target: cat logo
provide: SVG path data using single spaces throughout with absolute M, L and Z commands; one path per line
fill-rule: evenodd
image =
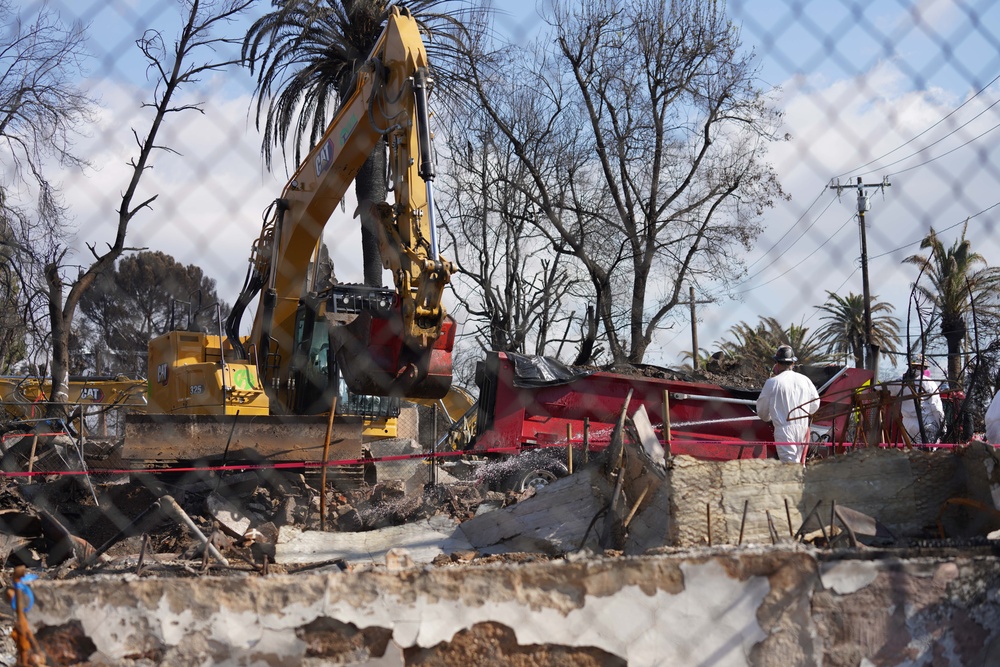
M 316 177 L 318 178 L 329 168 L 334 156 L 334 148 L 332 140 L 328 140 L 320 149 L 315 159 L 315 167 Z
M 86 387 L 81 390 L 80 397 L 81 402 L 85 400 L 95 402 L 101 402 L 104 398 L 102 389 L 95 387 Z
M 162 363 L 157 366 L 157 382 L 162 385 L 166 385 L 168 377 L 168 366 L 166 363 Z

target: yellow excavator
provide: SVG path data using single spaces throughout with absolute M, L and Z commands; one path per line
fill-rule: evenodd
M 441 301 L 454 266 L 439 255 L 433 200 L 434 158 L 429 125 L 428 94 L 432 83 L 428 60 L 416 21 L 405 8 L 393 7 L 386 27 L 358 75 L 354 93 L 344 101 L 318 144 L 307 156 L 268 211 L 260 236 L 253 244 L 246 283 L 227 320 L 217 332 L 171 331 L 149 344 L 149 397 L 145 414 L 130 415 L 126 425 L 124 459 L 196 459 L 241 450 L 275 460 L 318 460 L 325 445 L 332 460 L 359 456 L 363 437 L 386 435 L 387 406 L 401 398 L 434 400 L 447 396 L 451 383 L 451 354 L 456 327 Z M 378 229 L 383 265 L 393 273 L 393 289 L 339 284 L 320 288 L 316 267 L 322 231 L 370 153 L 384 137 L 387 145 L 393 204 L 362 202 L 357 213 Z M 256 299 L 256 310 L 250 335 L 240 335 L 241 316 Z

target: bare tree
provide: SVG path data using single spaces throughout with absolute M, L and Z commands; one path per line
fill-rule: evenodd
M 574 318 L 563 309 L 574 291 L 579 292 L 580 277 L 573 274 L 566 258 L 549 250 L 550 245 L 533 220 L 539 213 L 520 188 L 528 178 L 524 168 L 502 140 L 497 145 L 494 125 L 481 114 L 472 112 L 454 118 L 445 145 L 450 167 L 442 180 L 442 191 L 447 199 L 444 227 L 458 271 L 453 278 L 454 292 L 468 315 L 478 344 L 483 349 L 558 356 L 568 341 L 575 356 L 579 340 L 569 340 Z
M 0 248 L 4 297 L 2 305 L 4 369 L 27 356 L 34 367 L 46 367 L 48 336 L 44 304 L 45 286 L 41 271 L 43 247 L 61 241 L 64 209 L 57 190 L 48 174 L 56 167 L 81 168 L 87 164 L 72 151 L 72 143 L 82 125 L 92 119 L 92 101 L 74 84 L 82 72 L 84 32 L 79 24 L 64 25 L 57 13 L 44 4 L 17 14 L 8 0 L 0 0 L 0 85 L 0 137 L 7 150 L 0 152 Z
M 502 57 L 484 58 L 471 39 L 467 76 L 478 90 L 479 102 L 529 176 L 520 188 L 539 215 L 536 221 L 554 253 L 570 255 L 589 278 L 592 302 L 613 362 L 641 362 L 656 331 L 669 325 L 672 312 L 687 296 L 689 284 L 704 290 L 712 280 L 723 285 L 739 273 L 741 250 L 748 249 L 760 231 L 760 216 L 783 192 L 765 158 L 768 145 L 776 139 L 780 116 L 756 87 L 750 54 L 742 52 L 738 32 L 717 4 L 706 0 L 586 0 L 570 3 L 557 2 L 550 20 L 552 29 L 531 52 L 508 46 Z M 520 85 L 495 85 L 499 81 L 517 81 Z
M 80 126 L 91 119 L 92 100 L 73 83 L 82 70 L 84 34 L 81 25 L 64 26 L 56 13 L 43 4 L 28 21 L 12 11 L 10 0 L 0 0 L 0 25 L 8 26 L 0 40 L 0 137 L 6 145 L 4 189 L 26 187 L 37 192 L 40 211 L 44 213 L 58 208 L 55 192 L 46 175 L 46 161 L 54 159 L 61 165 L 84 166 L 85 162 L 72 152 L 72 140 Z M 13 206 L 14 199 L 0 197 L 0 207 Z
M 196 83 L 202 75 L 241 62 L 237 54 L 230 61 L 219 56 L 230 51 L 224 46 L 241 42 L 215 34 L 250 5 L 253 0 L 223 0 L 205 2 L 185 0 L 185 13 L 179 33 L 173 41 L 167 41 L 159 31 L 148 30 L 136 43 L 148 63 L 148 70 L 155 83 L 151 101 L 142 104 L 155 114 L 144 137 L 133 131 L 139 153 L 130 162 L 132 174 L 119 204 L 116 236 L 104 252 L 99 252 L 96 244 L 88 244 L 94 262 L 81 269 L 72 280 L 67 279 L 65 262 L 70 249 L 57 242 L 43 250 L 43 270 L 47 291 L 53 350 L 52 357 L 52 402 L 59 403 L 67 401 L 70 366 L 70 342 L 73 319 L 82 294 L 93 285 L 98 276 L 114 267 L 115 262 L 127 249 L 125 242 L 129 223 L 142 210 L 150 207 L 156 195 L 139 200 L 137 193 L 141 177 L 150 166 L 154 151 L 170 149 L 157 143 L 157 136 L 169 114 L 202 109 L 197 105 L 176 102 L 177 93 L 185 85 Z

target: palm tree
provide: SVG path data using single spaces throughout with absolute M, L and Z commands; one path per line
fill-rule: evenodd
M 699 348 L 697 358 L 694 358 L 693 351 L 689 350 L 681 352 L 681 358 L 687 361 L 685 368 L 689 367 L 694 371 L 704 370 L 712 359 L 712 352 L 704 348 Z
M 826 322 L 816 332 L 817 340 L 827 345 L 827 350 L 834 354 L 853 354 L 856 368 L 864 367 L 865 334 L 864 297 L 853 292 L 844 297 L 827 290 L 827 302 L 817 308 L 825 313 L 819 320 Z M 900 344 L 899 321 L 895 316 L 887 314 L 894 310 L 894 306 L 886 302 L 881 302 L 873 294 L 870 308 L 872 342 L 881 349 L 891 353 L 897 352 Z
M 318 142 L 336 109 L 331 108 L 348 98 L 356 83 L 356 76 L 386 24 L 392 3 L 385 0 L 282 0 L 274 3 L 275 9 L 254 22 L 244 39 L 242 56 L 252 73 L 256 72 L 256 117 L 258 129 L 264 118 L 262 150 L 267 168 L 272 169 L 273 147 L 278 146 L 285 158 L 290 135 L 295 165 Z M 433 13 L 434 9 L 445 4 L 445 0 L 413 0 L 406 4 L 425 33 L 446 37 L 442 42 L 428 41 L 425 46 L 439 83 L 446 73 L 440 66 L 456 51 L 452 47 L 462 23 L 455 17 L 454 2 L 450 14 Z M 381 141 L 375 148 L 356 178 L 355 187 L 358 201 L 385 202 L 387 192 L 385 145 Z M 366 285 L 381 286 L 381 269 L 376 230 L 362 228 L 362 247 Z
M 996 315 L 1000 310 L 998 306 L 997 289 L 1000 285 L 1000 269 L 988 266 L 983 256 L 972 251 L 971 242 L 966 239 L 967 220 L 960 238 L 956 239 L 952 246 L 946 249 L 932 228 L 927 236 L 921 241 L 921 249 L 930 251 L 928 256 L 914 255 L 902 260 L 920 268 L 920 276 L 913 288 L 932 304 L 939 315 L 940 332 L 946 343 L 948 354 L 948 382 L 952 388 L 962 388 L 962 348 L 967 335 L 967 317 L 974 309 L 977 315 Z M 927 275 L 929 285 L 920 284 L 920 278 Z
M 819 342 L 815 336 L 809 335 L 807 327 L 793 324 L 786 329 L 775 317 L 762 317 L 756 326 L 752 326 L 742 321 L 730 328 L 731 340 L 724 340 L 717 345 L 731 357 L 740 361 L 740 367 L 744 374 L 762 383 L 769 376 L 774 364 L 773 357 L 779 345 L 790 345 L 795 353 L 799 364 L 818 364 L 825 363 L 830 359 L 822 350 Z

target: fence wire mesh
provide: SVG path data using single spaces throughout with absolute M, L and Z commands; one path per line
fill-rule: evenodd
M 849 369 L 872 361 L 856 336 L 861 295 L 869 294 L 874 328 L 884 332 L 892 317 L 898 336 L 881 339 L 877 381 L 898 378 L 917 353 L 929 359 L 928 370 L 965 437 L 981 430 L 996 381 L 998 286 L 991 272 L 1000 258 L 996 230 L 1000 169 L 995 161 L 1000 93 L 1000 4 L 989 2 L 732 1 L 715 6 L 738 33 L 738 51 L 752 69 L 740 94 L 776 112 L 765 161 L 781 191 L 737 187 L 718 212 L 734 226 L 708 243 L 736 243 L 678 280 L 675 265 L 685 260 L 664 243 L 650 273 L 645 315 L 667 304 L 669 313 L 652 328 L 635 377 L 692 378 L 724 386 L 734 408 L 671 415 L 693 442 L 714 439 L 730 458 L 734 449 L 763 453 L 771 434 L 753 419 L 752 406 L 770 367 L 751 369 L 751 356 L 791 343 L 801 359 Z M 237 498 L 248 523 L 327 525 L 343 530 L 378 527 L 424 514 L 438 497 L 415 503 L 408 494 L 453 472 L 454 455 L 473 444 L 467 420 L 477 415 L 480 433 L 493 426 L 491 448 L 506 456 L 522 445 L 552 444 L 557 453 L 524 469 L 498 468 L 498 486 L 550 480 L 567 472 L 567 439 L 581 452 L 585 445 L 584 415 L 609 430 L 622 403 L 621 387 L 586 396 L 517 390 L 495 376 L 493 389 L 482 383 L 483 361 L 493 339 L 483 338 L 474 283 L 457 277 L 444 302 L 459 321 L 455 379 L 473 398 L 492 390 L 490 406 L 404 405 L 353 451 L 341 450 L 331 459 L 360 459 L 331 473 L 329 496 L 316 485 L 320 470 L 288 457 L 250 459 L 222 437 L 193 456 L 166 456 L 153 462 L 122 459 L 122 407 L 96 395 L 78 401 L 75 412 L 40 429 L 25 404 L 40 409 L 45 400 L 8 389 L 4 466 L 10 504 L 25 509 L 24 497 L 97 547 L 127 535 L 133 550 L 157 522 L 144 512 L 160 496 L 171 494 L 193 515 L 207 517 L 215 497 Z M 277 150 L 273 172 L 263 167 L 252 72 L 237 64 L 206 70 L 178 90 L 140 183 L 125 243 L 130 251 L 163 252 L 181 264 L 199 267 L 228 309 L 238 297 L 262 217 L 296 167 Z M 183 3 L 52 1 L 11 3 L 1 38 L 5 43 L 47 11 L 55 22 L 78 22 L 85 35 L 84 69 L 73 83 L 97 101 L 69 150 L 88 165 L 71 169 L 51 154 L 41 164 L 65 206 L 68 235 L 52 238 L 68 286 L 112 243 L 133 164 L 153 117 L 158 73 L 135 44 L 160 30 L 166 61 L 183 22 Z M 540 343 L 538 330 L 513 351 L 573 361 L 584 339 L 581 313 L 594 304 L 586 266 L 572 263 L 572 253 L 558 237 L 554 242 L 576 282 L 547 288 L 566 291 L 562 315 L 548 322 L 569 332 Z M 550 48 L 560 24 L 553 6 L 520 1 L 497 8 L 487 33 L 510 49 L 507 57 L 531 60 L 534 48 Z M 337 281 L 360 284 L 364 278 L 355 195 L 350 191 L 332 214 L 324 235 Z M 854 393 L 855 385 L 842 392 L 812 439 L 867 444 L 883 426 L 870 414 L 879 397 Z M 112 355 L 114 341 L 81 327 L 73 352 L 81 375 L 151 380 L 144 358 Z M 212 35 L 236 39 L 193 57 L 190 63 L 240 61 L 240 45 L 251 24 L 273 8 L 260 1 Z M 458 106 L 436 111 L 441 180 L 451 179 L 465 118 Z M 669 426 L 661 406 L 684 387 L 657 385 L 641 398 L 662 441 Z M 2 192 L 5 202 L 31 210 L 36 193 L 8 161 Z M 442 188 L 442 227 L 459 230 L 461 193 Z M 496 79 L 491 85 L 513 93 L 557 87 L 554 79 Z M 616 283 L 614 321 L 623 332 L 633 275 Z M 599 328 L 590 371 L 627 360 L 616 356 Z M 19 378 L 48 366 L 42 344 L 35 356 L 8 370 Z M 30 565 L 57 562 L 68 553 L 19 550 L 16 557 Z M 517 234 L 484 249 L 494 259 L 515 255 L 522 239 Z M 738 151 L 759 149 L 727 128 L 711 139 Z M 380 495 L 380 510 L 356 493 L 378 481 L 398 484 Z M 606 54 L 624 87 L 643 62 L 616 63 Z M 467 252 L 470 245 L 443 234 L 445 253 Z M 168 550 L 177 543 L 177 532 L 166 531 L 152 548 Z M 690 100 L 682 122 L 701 123 L 699 104 Z M 161 319 L 138 329 L 149 337 L 167 332 Z M 650 195 L 637 169 L 633 187 L 628 196 Z M 640 14 L 658 3 L 611 3 Z M 538 234 L 524 231 L 524 247 L 538 253 Z M 79 415 L 86 406 L 112 408 L 104 417 Z M 523 302 L 526 317 L 547 307 L 543 301 Z M 584 107 L 569 106 L 561 112 L 582 123 Z M 544 266 L 555 254 L 534 256 L 526 267 Z M 609 194 L 602 184 L 591 182 L 595 199 Z M 548 425 L 525 427 L 527 412 Z M 46 488 L 16 495 L 13 486 Z M 536 61 L 521 74 L 547 70 Z M 467 148 L 479 148 L 479 125 Z M 570 10 L 602 3 L 560 4 Z M 516 302 L 521 292 L 500 285 Z M 507 105 L 528 104 L 512 94 Z M 726 427 L 698 429 L 709 421 Z

